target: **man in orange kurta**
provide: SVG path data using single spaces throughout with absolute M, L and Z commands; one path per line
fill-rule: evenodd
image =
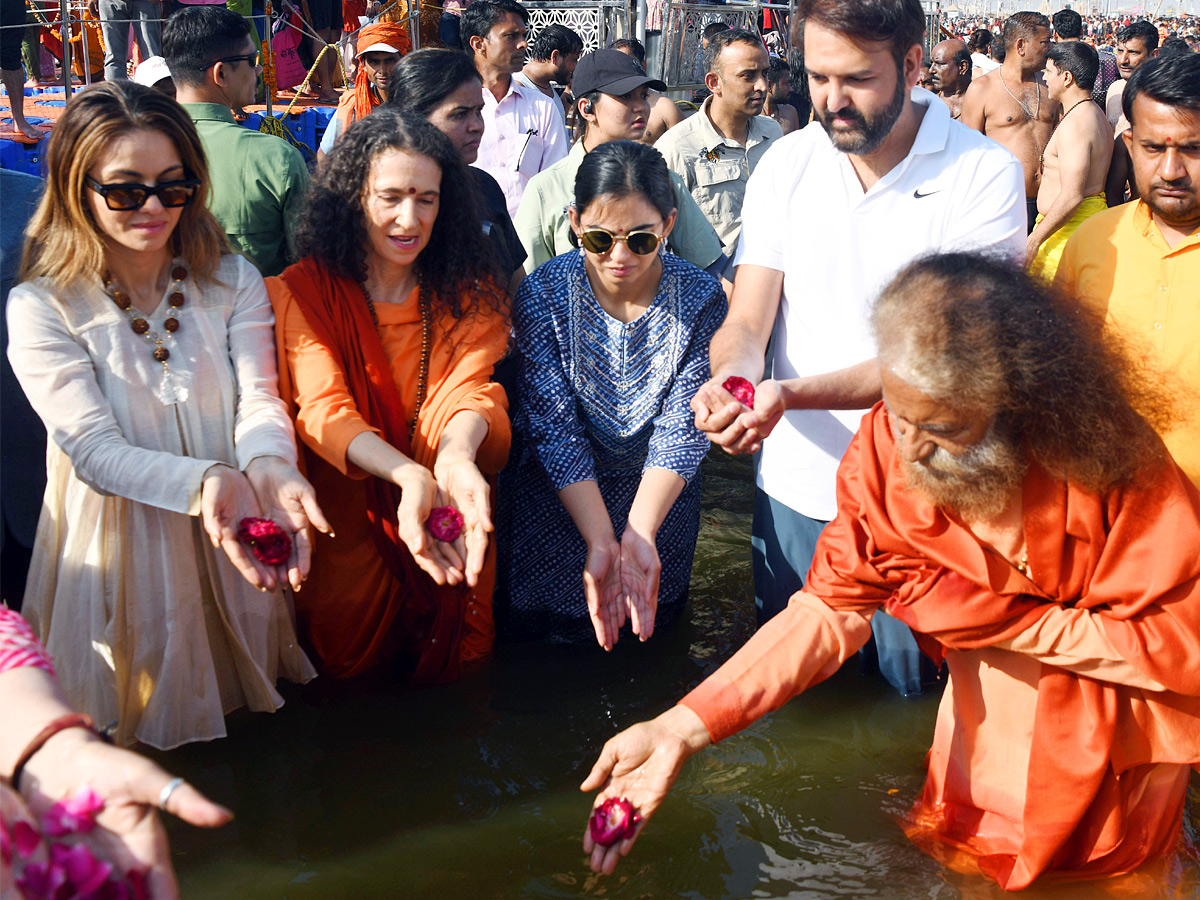
M 1068 406 L 1103 380 L 1080 370 L 1118 371 L 1087 342 L 1065 343 L 1066 327 L 1038 342 L 1037 331 L 1077 317 L 1024 277 L 961 253 L 914 264 L 909 282 L 919 299 L 875 327 L 882 337 L 880 363 L 884 400 L 867 414 L 838 471 L 838 515 L 822 534 L 804 590 L 727 663 L 667 713 L 612 738 L 583 788 L 605 787 L 600 797 L 627 794 L 648 819 L 666 794 L 644 786 L 672 782 L 686 756 L 741 729 L 831 674 L 867 641 L 872 613 L 881 608 L 910 626 L 926 653 L 946 661 L 950 672 L 929 755 L 927 783 L 905 829 L 920 846 L 955 868 L 981 872 L 1008 889 L 1023 889 L 1037 878 L 1090 878 L 1127 873 L 1175 848 L 1191 766 L 1200 763 L 1200 494 L 1140 417 L 1121 436 L 1137 438 L 1146 464 L 1103 490 L 1087 490 L 1038 463 L 1038 419 L 1021 411 L 1058 402 L 1046 394 L 1050 383 L 1069 393 Z M 965 473 L 986 443 L 982 427 L 1005 431 L 1022 462 L 1001 507 L 973 516 L 927 499 L 920 474 L 939 482 L 982 480 Z M 1008 394 L 988 409 L 969 399 L 977 369 L 996 368 Z M 979 284 L 978 269 L 992 267 L 988 319 L 971 308 L 973 287 L 958 292 L 957 281 Z M 912 348 L 947 336 L 946 344 L 959 344 L 957 370 L 930 352 L 921 357 Z M 632 840 L 610 851 L 584 840 L 595 870 L 611 871 Z M 1026 322 L 1024 344 L 999 348 L 995 339 L 961 350 L 979 334 L 1017 332 Z M 966 387 L 913 387 L 948 370 L 966 371 Z M 1053 374 L 1047 383 L 1036 370 L 1024 380 L 1006 364 L 1016 357 Z M 936 318 L 918 307 L 931 298 L 943 308 Z M 649 745 L 676 767 L 641 755 Z M 903 350 L 884 355 L 889 341 Z
M 366 419 L 356 400 L 345 368 L 355 362 L 339 358 L 317 336 L 296 298 L 300 289 L 338 298 L 333 305 L 354 316 L 352 327 L 364 334 L 374 329 L 359 287 L 349 280 L 335 277 L 309 258 L 267 282 L 276 317 L 276 339 L 281 351 L 281 395 L 291 404 L 306 470 L 335 534 L 315 541 L 310 576 L 295 600 L 299 628 L 314 654 L 320 670 L 338 677 L 357 675 L 378 664 L 413 652 L 403 644 L 421 639 L 406 622 L 413 591 L 429 591 L 441 606 L 464 603 L 460 659 L 467 661 L 488 655 L 493 641 L 492 596 L 495 578 L 495 545 L 491 542 L 476 586 L 435 586 L 422 571 L 411 573 L 421 584 L 401 583 L 381 555 L 368 518 L 366 494 L 372 478 L 346 458 L 350 443 L 363 432 L 382 432 Z M 488 433 L 474 460 L 484 476 L 495 476 L 507 458 L 511 437 L 504 389 L 490 380 L 495 363 L 506 353 L 508 331 L 498 316 L 481 313 L 466 322 L 450 318 L 432 323 L 427 393 L 411 439 L 411 459 L 432 470 L 443 430 L 457 412 L 472 411 L 488 420 Z M 415 290 L 405 304 L 377 304 L 378 330 L 393 383 L 399 391 L 400 417 L 406 423 L 415 405 L 421 357 L 422 324 Z

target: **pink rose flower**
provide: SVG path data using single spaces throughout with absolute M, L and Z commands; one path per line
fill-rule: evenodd
M 259 560 L 268 565 L 278 565 L 285 564 L 291 555 L 292 541 L 289 535 L 277 524 L 269 519 L 246 517 L 239 522 L 238 540 L 249 547 Z
M 640 815 L 635 811 L 631 803 L 624 798 L 610 797 L 594 809 L 589 823 L 591 837 L 596 844 L 607 847 L 632 835 L 642 820 Z
M 452 542 L 460 536 L 463 530 L 464 522 L 462 515 L 458 510 L 450 506 L 433 508 L 426 523 L 426 528 L 435 539 L 445 542 Z
M 722 387 L 741 403 L 752 409 L 754 405 L 755 389 L 753 384 L 746 379 L 738 376 L 731 376 L 724 381 Z
M 13 825 L 12 830 L 14 845 L 17 855 L 23 858 L 31 857 L 41 842 L 42 837 L 33 826 L 27 822 L 19 821 Z
M 15 880 L 25 900 L 56 900 L 59 891 L 67 882 L 67 876 L 62 867 L 51 862 L 33 863 L 25 866 L 21 876 Z
M 86 844 L 79 844 L 69 847 L 64 844 L 53 844 L 51 848 L 51 867 L 59 866 L 75 891 L 69 897 L 86 897 L 97 892 L 108 879 L 113 870 L 112 865 L 98 860 Z
M 104 799 L 88 786 L 71 797 L 55 803 L 42 819 L 42 830 L 47 837 L 59 837 L 67 834 L 91 832 L 96 823 L 96 818 L 105 805 Z

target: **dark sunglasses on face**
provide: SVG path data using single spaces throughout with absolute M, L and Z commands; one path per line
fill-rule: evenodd
M 225 63 L 230 64 L 241 61 L 244 61 L 253 66 L 259 65 L 259 52 L 254 53 L 234 56 L 216 59 L 206 65 L 205 68 L 209 68 L 219 63 Z
M 592 228 L 578 235 L 578 242 L 587 251 L 598 254 L 608 253 L 616 242 L 624 242 L 631 252 L 637 255 L 648 255 L 655 252 L 663 238 L 650 231 L 634 231 L 622 236 L 617 236 L 604 229 Z
M 85 176 L 87 184 L 104 198 L 108 209 L 116 211 L 134 211 L 140 209 L 151 195 L 157 196 L 161 204 L 167 208 L 176 208 L 188 205 L 195 196 L 198 188 L 203 183 L 198 179 L 190 179 L 162 182 L 154 186 L 150 186 L 136 183 L 119 183 L 101 184 L 90 176 Z

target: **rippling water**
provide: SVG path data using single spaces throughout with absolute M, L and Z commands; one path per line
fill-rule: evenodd
M 995 900 L 1007 894 L 979 879 L 951 874 L 909 844 L 895 821 L 918 796 L 938 699 L 903 699 L 875 679 L 860 677 L 853 664 L 774 715 L 689 761 L 666 804 L 613 877 L 592 876 L 579 846 L 591 800 L 577 790 L 605 739 L 621 728 L 664 710 L 738 648 L 754 630 L 749 550 L 752 480 L 748 462 L 715 455 L 705 462 L 703 517 L 688 617 L 643 645 L 624 641 L 608 656 L 596 647 L 570 650 L 504 646 L 486 667 L 454 685 L 414 690 L 378 683 L 315 682 L 304 688 L 284 686 L 287 705 L 275 716 L 240 714 L 231 717 L 229 739 L 158 755 L 162 762 L 238 813 L 234 824 L 215 832 L 172 826 L 173 845 L 184 898 L 285 898 L 295 900 L 371 900 L 375 898 L 752 898 L 923 900 Z M 1197 827 L 1200 816 L 1200 778 L 1194 777 L 1186 824 L 1188 857 L 1103 891 L 1097 884 L 1039 888 L 1019 895 L 1037 900 L 1084 900 L 1112 896 L 1133 900 L 1200 898 Z

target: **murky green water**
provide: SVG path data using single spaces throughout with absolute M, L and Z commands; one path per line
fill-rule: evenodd
M 216 833 L 172 826 L 172 842 L 185 899 L 373 900 L 377 898 L 735 898 L 983 900 L 1006 896 L 994 886 L 947 872 L 908 843 L 893 819 L 909 807 L 923 785 L 922 760 L 932 734 L 937 698 L 905 700 L 876 680 L 860 677 L 854 664 L 774 715 L 689 762 L 669 799 L 613 878 L 592 876 L 579 846 L 591 800 L 577 789 L 606 738 L 620 728 L 664 710 L 741 645 L 754 630 L 749 544 L 752 495 L 749 463 L 714 454 L 705 464 L 703 520 L 688 619 L 644 645 L 621 643 L 610 656 L 594 647 L 565 652 L 526 647 L 502 647 L 487 667 L 457 684 L 425 689 L 329 682 L 284 688 L 288 704 L 275 716 L 240 714 L 230 720 L 230 739 L 157 755 L 164 763 L 237 812 L 237 821 Z M 1200 869 L 1194 854 L 1120 893 L 1130 900 L 1200 897 Z M 1094 884 L 1034 890 L 1020 896 L 1043 900 L 1089 900 L 1110 895 Z M 1194 779 L 1187 829 L 1194 850 L 1200 810 L 1200 779 Z

